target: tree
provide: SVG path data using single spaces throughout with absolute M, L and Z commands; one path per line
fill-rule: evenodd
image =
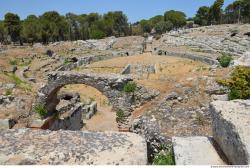
M 3 43 L 4 43 L 6 39 L 5 35 L 7 34 L 5 34 L 4 23 L 3 21 L 0 21 L 0 42 Z
M 21 26 L 21 22 L 19 16 L 16 14 L 11 13 L 7 13 L 4 18 L 4 26 L 7 31 L 8 36 L 10 36 L 12 42 L 18 42 L 16 41 L 21 40 L 20 38 Z M 21 41 L 20 42 L 21 44 Z
M 250 11 L 249 13 L 250 9 L 250 0 L 240 0 L 240 1 L 242 5 L 242 14 L 243 22 L 248 23 L 250 22 Z
M 153 27 L 152 26 L 148 20 L 144 20 L 144 19 L 139 22 L 141 23 L 139 23 L 142 30 L 142 32 L 146 33 L 150 33 Z
M 100 39 L 105 37 L 106 35 L 105 31 L 103 29 L 104 25 L 104 21 L 103 20 L 99 20 L 97 21 L 93 24 L 91 25 L 90 30 L 90 38 L 95 39 Z
M 34 42 L 39 40 L 40 38 L 41 26 L 40 28 L 39 19 L 34 15 L 30 15 L 23 21 L 22 26 L 22 33 L 21 31 L 22 36 L 24 39 L 24 40 L 33 44 Z
M 179 28 L 185 25 L 186 23 L 186 17 L 185 13 L 178 11 L 171 10 L 166 12 L 165 12 L 164 16 L 164 20 L 167 21 L 173 22 L 172 23 L 174 28 Z
M 172 22 L 168 21 L 162 21 L 158 22 L 155 26 L 156 33 L 159 34 L 165 33 L 166 31 L 170 31 L 173 27 L 173 26 Z
M 201 25 L 202 26 L 208 25 L 209 13 L 209 7 L 205 6 L 203 6 L 199 8 L 194 19 L 194 23 L 197 24 Z
M 60 16 L 56 11 L 48 11 L 50 12 L 45 12 L 41 17 L 40 15 L 41 29 L 41 35 L 43 43 L 47 43 L 51 41 L 52 42 L 66 39 L 66 38 L 68 31 L 68 25 L 64 17 Z
M 67 20 L 68 26 L 69 38 L 71 41 L 80 39 L 80 29 L 79 16 L 76 15 L 72 13 L 67 13 L 65 16 L 66 22 Z
M 161 15 L 157 15 L 153 17 L 148 20 L 150 21 L 152 25 L 155 25 L 160 22 L 164 21 L 164 17 Z
M 108 12 L 108 13 L 104 15 L 105 27 L 108 36 L 109 35 L 111 34 L 120 36 L 123 35 L 127 35 L 129 30 L 129 26 L 128 24 L 126 15 L 124 15 L 122 11 L 117 11 L 113 12 Z
M 210 7 L 209 14 L 209 22 L 212 24 L 219 24 L 221 23 L 222 11 L 222 7 L 224 3 L 224 0 L 216 0 L 212 6 Z

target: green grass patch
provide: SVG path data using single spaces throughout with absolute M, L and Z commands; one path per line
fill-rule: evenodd
M 40 104 L 39 104 L 34 107 L 34 111 L 38 114 L 39 114 L 40 117 L 45 118 L 47 116 L 48 112 L 44 105 Z
M 123 110 L 119 109 L 116 113 L 116 122 L 122 122 L 124 119 L 125 115 Z
M 10 80 L 13 80 L 17 86 L 21 86 L 19 85 L 23 84 L 27 82 L 22 81 L 19 77 L 13 74 L 8 76 L 12 79 Z
M 231 55 L 229 54 L 223 53 L 221 57 L 218 58 L 218 60 L 221 66 L 223 67 L 227 67 L 231 64 L 230 63 L 233 59 Z
M 16 60 L 11 60 L 10 59 L 9 64 L 14 66 L 18 64 L 18 61 Z
M 68 65 L 66 64 L 72 63 L 67 59 L 64 60 L 64 65 Z
M 217 81 L 219 84 L 224 86 L 228 88 L 229 90 L 229 100 L 240 99 L 249 99 L 250 97 L 250 68 L 248 67 L 236 67 L 236 68 L 232 74 L 231 78 L 227 80 L 219 80 Z
M 153 160 L 153 165 L 175 165 L 174 156 L 173 152 L 172 145 L 165 145 L 160 148 L 162 148 L 160 152 L 155 154 Z
M 7 89 L 5 93 L 5 96 L 8 96 L 12 95 L 12 90 L 11 89 Z
M 126 83 L 123 88 L 123 91 L 126 93 L 131 93 L 135 91 L 137 87 L 137 84 L 135 82 L 129 81 L 131 82 Z

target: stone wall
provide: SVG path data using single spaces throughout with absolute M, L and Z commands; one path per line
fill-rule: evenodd
M 83 110 L 82 109 L 82 105 L 77 104 L 74 108 L 67 112 L 57 117 L 56 118 L 49 126 L 49 129 L 54 131 L 62 129 L 63 130 L 79 130 L 81 129 L 83 125 L 82 120 L 82 115 Z
M 91 64 L 91 63 L 103 60 L 106 60 L 118 57 L 123 57 L 130 56 L 143 53 L 140 50 L 136 51 L 128 51 L 124 50 L 126 51 L 113 51 L 112 54 L 100 55 L 95 55 L 85 56 L 77 58 L 78 60 L 76 61 L 78 62 L 70 63 L 63 65 L 56 70 L 58 71 L 69 71 L 83 65 Z
M 197 55 L 193 53 L 192 54 L 190 53 L 184 53 L 172 52 L 159 49 L 155 50 L 154 53 L 158 55 L 171 56 L 175 56 L 177 57 L 190 59 L 195 61 L 199 61 L 210 65 L 218 65 L 218 61 L 214 59 L 206 57 L 206 56 L 201 55 Z

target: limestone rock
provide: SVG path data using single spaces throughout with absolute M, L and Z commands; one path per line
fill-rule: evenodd
M 212 102 L 210 106 L 210 110 L 212 114 L 213 122 L 213 136 L 215 140 L 219 145 L 224 152 L 227 157 L 232 164 L 242 165 L 246 165 L 250 164 L 250 100 L 235 100 L 233 101 L 218 101 Z
M 119 165 L 147 165 L 147 155 L 146 142 L 141 136 L 131 133 L 107 132 L 97 133 L 99 132 L 69 131 L 54 131 L 42 130 L 20 129 L 15 130 L 5 130 L 1 131 L 0 142 L 0 164 L 8 165 L 15 164 L 36 164 L 65 165 L 63 164 L 72 165 Z
M 0 119 L 0 130 L 3 129 L 10 129 L 9 119 Z
M 176 165 L 224 165 L 225 163 L 221 158 L 214 147 L 211 138 L 199 136 L 195 137 L 173 137 L 172 139 Z
M 233 65 L 236 66 L 250 66 L 250 52 L 246 52 L 246 53 L 242 55 L 239 59 L 233 61 Z

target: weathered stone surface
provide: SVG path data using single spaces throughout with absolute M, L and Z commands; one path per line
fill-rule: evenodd
M 115 165 L 119 164 L 124 165 L 147 165 L 147 158 L 146 143 L 144 139 L 138 135 L 130 133 L 106 132 L 102 133 L 94 132 L 85 132 L 81 131 L 77 132 L 73 131 L 49 131 L 25 129 L 19 129 L 17 130 L 2 130 L 0 138 L 0 164 L 49 164 L 53 165 L 62 164 L 74 165 L 75 164 L 84 165 L 88 164 L 101 165 Z
M 10 129 L 9 119 L 0 119 L 0 130 L 3 129 Z
M 236 66 L 250 66 L 250 52 L 248 52 L 244 53 L 239 59 L 233 61 L 233 65 Z
M 212 102 L 210 106 L 210 110 L 212 114 L 213 122 L 213 137 L 218 144 L 224 152 L 227 157 L 232 164 L 250 164 L 250 100 L 237 100 L 233 101 L 218 101 Z
M 214 147 L 212 142 L 211 139 L 207 137 L 198 136 L 196 137 L 173 137 L 172 139 L 176 165 L 221 165 L 225 164 L 225 163 L 221 158 Z

